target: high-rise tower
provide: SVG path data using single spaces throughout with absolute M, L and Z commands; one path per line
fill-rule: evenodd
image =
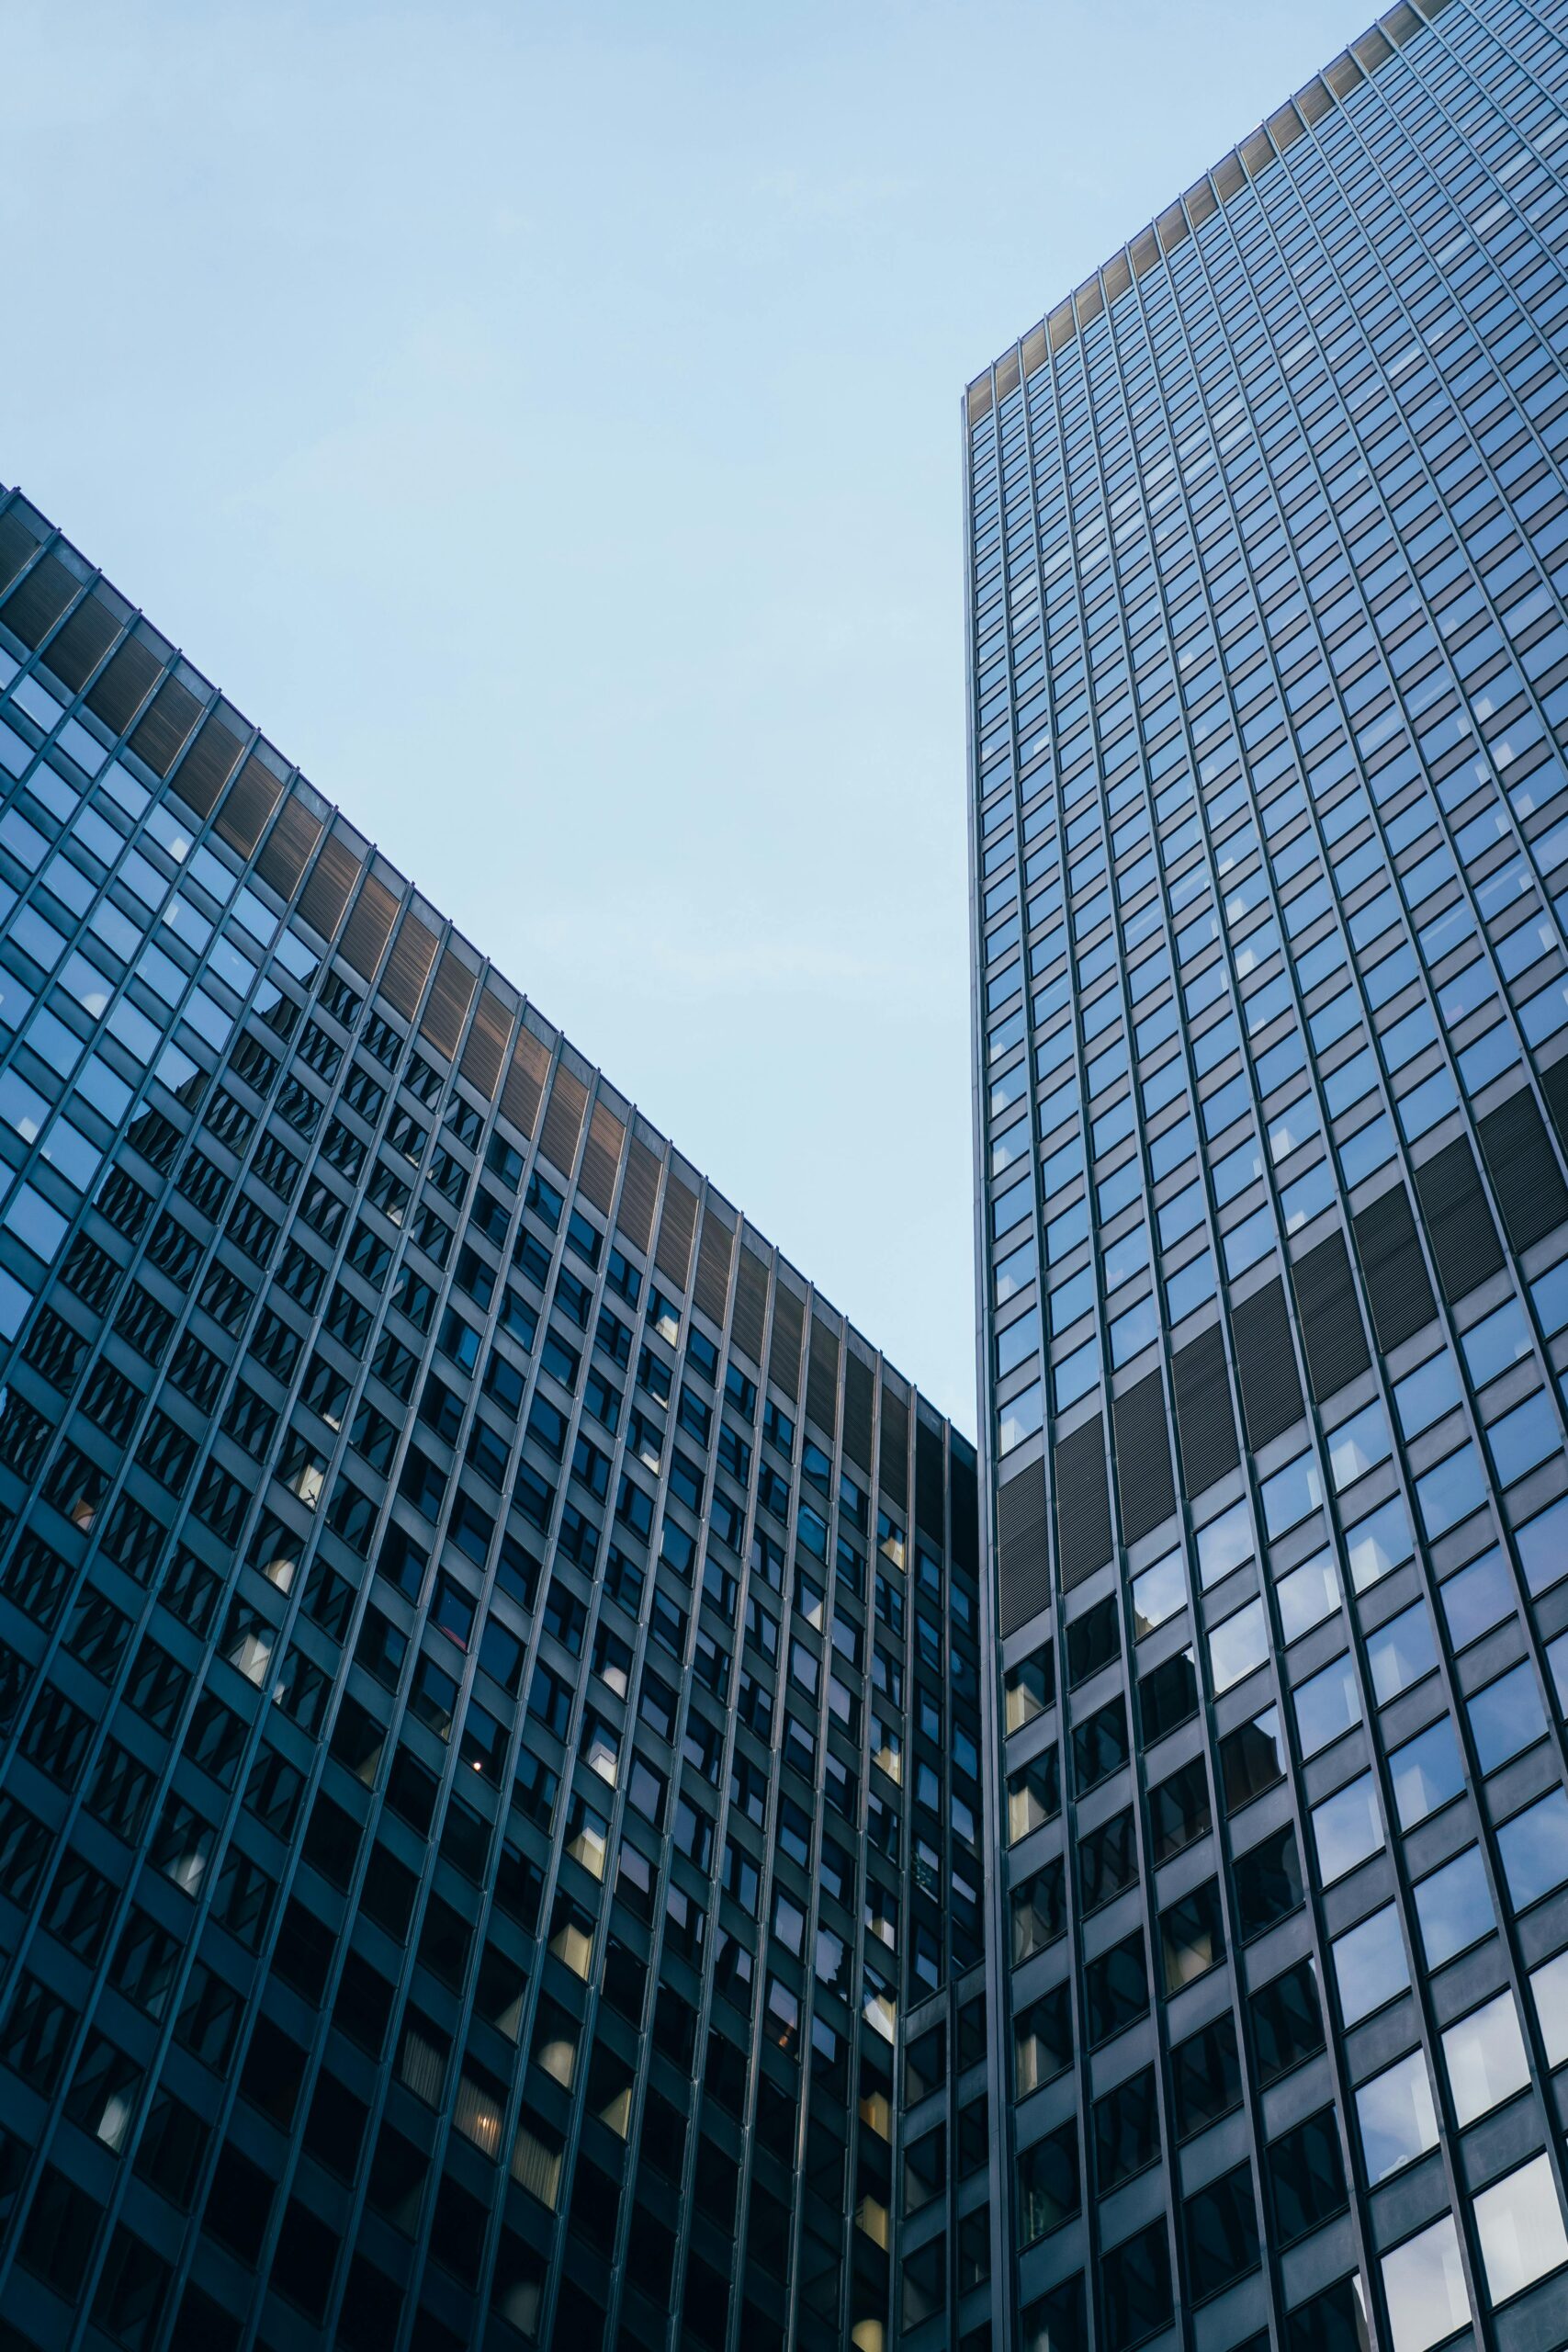
M 1568 2341 L 1562 2066 L 1568 2058 L 1568 1476 L 1559 1375 L 1568 1341 L 1568 782 L 1558 746 L 1568 728 L 1568 10 L 1427 0 L 1386 16 L 974 382 L 967 396 L 978 1232 L 996 1740 L 1006 1839 L 991 1961 L 994 2093 L 1011 2127 L 998 2154 L 998 2330 L 1032 2352 L 1558 2346 Z
M 977 1515 L 975 1452 L 37 513 L 0 497 L 0 2346 L 189 2352 L 730 2346 L 880 2352 L 894 2328 L 896 2177 L 933 2217 L 985 2163 Z M 901 2311 L 944 2311 L 948 2272 L 927 2255 L 898 2283 Z M 948 2116 L 950 2060 L 968 2064 L 966 2109 Z M 976 2278 L 989 2253 L 984 2222 L 963 2242 Z

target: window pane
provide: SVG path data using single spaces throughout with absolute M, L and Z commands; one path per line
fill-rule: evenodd
M 1361 1707 L 1350 1657 L 1347 1654 L 1295 1689 L 1293 1699 L 1303 1757 L 1313 1756 L 1361 1720 Z
M 1437 2144 L 1438 2124 L 1425 2055 L 1418 2049 L 1369 2081 L 1356 2092 L 1356 2107 L 1368 2186 L 1371 2188 Z
M 1497 1833 L 1509 1895 L 1516 1912 L 1523 1910 L 1568 1880 L 1568 1793 L 1560 1788 L 1506 1823 Z
M 1465 1766 L 1452 1722 L 1446 1714 L 1390 1755 L 1389 1762 L 1400 1828 L 1405 1831 L 1458 1796 L 1465 1787 Z
M 1563 1951 L 1536 1969 L 1530 1975 L 1529 1982 L 1548 2064 L 1552 2068 L 1568 2063 L 1568 1951 Z
M 1262 1599 L 1256 1599 L 1215 1628 L 1208 1636 L 1213 1689 L 1216 1696 L 1254 1670 L 1268 1656 L 1269 1644 Z
M 1367 2016 L 1409 1985 L 1407 1959 L 1395 1907 L 1392 1903 L 1337 1939 L 1332 1948 L 1343 2019 L 1348 2027 Z
M 1468 2323 L 1471 2317 L 1453 2216 L 1446 2214 L 1441 2221 L 1382 2258 L 1382 2275 L 1392 2329 L 1392 2352 L 1425 2352 Z
M 1506 1991 L 1445 2030 L 1442 2039 L 1445 2064 L 1458 2123 L 1464 2127 L 1524 2087 L 1529 2080 L 1529 2063 L 1512 1993 Z
M 1414 1891 L 1426 1957 L 1429 1966 L 1436 1967 L 1488 1934 L 1496 1923 L 1492 1898 L 1479 1847 L 1472 1847 L 1417 1884 Z
M 1473 2208 L 1490 2298 L 1495 2307 L 1568 2261 L 1568 2241 L 1548 2157 L 1544 2153 L 1475 2197 Z
M 1468 1713 L 1482 1771 L 1489 1773 L 1546 1735 L 1547 1722 L 1533 1667 L 1526 1660 L 1473 1695 L 1468 1702 Z
M 1314 1808 L 1312 1816 L 1321 1884 L 1326 1886 L 1380 1849 L 1385 1842 L 1372 1773 L 1367 1772 Z

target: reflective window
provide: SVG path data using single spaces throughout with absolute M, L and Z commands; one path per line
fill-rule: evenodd
M 1522 1911 L 1568 1881 L 1568 1792 L 1560 1787 L 1499 1827 L 1497 1837 L 1509 1898 L 1516 1912 Z
M 1312 1820 L 1320 1883 L 1325 1887 L 1382 1848 L 1384 1841 L 1382 1818 L 1373 1776 L 1369 1770 L 1313 1809 Z
M 1389 1762 L 1399 1826 L 1405 1831 L 1458 1796 L 1466 1786 L 1466 1768 L 1452 1721 L 1445 1715 L 1390 1755 Z
M 1371 2013 L 1407 1987 L 1409 1981 L 1408 1962 L 1396 1905 L 1390 1904 L 1334 1940 L 1332 1951 L 1337 1987 L 1345 2024 L 1348 2027 Z
M 1471 2316 L 1456 2227 L 1451 2214 L 1446 2214 L 1440 2221 L 1382 2258 L 1382 2287 L 1388 2305 L 1392 2334 L 1391 2352 L 1427 2352 L 1469 2322 Z
M 1568 2261 L 1568 2237 L 1548 2156 L 1543 2153 L 1474 2197 L 1473 2212 L 1490 2299 L 1495 2308 Z
M 1439 2132 L 1425 2054 L 1417 2049 L 1358 2088 L 1354 2097 L 1367 2186 L 1373 2187 L 1437 2145 Z
M 1427 1964 L 1435 1968 L 1488 1934 L 1496 1924 L 1493 1900 L 1480 1849 L 1472 1846 L 1416 1885 L 1414 1894 Z
M 1529 2079 L 1529 2063 L 1512 1992 L 1506 1990 L 1443 2031 L 1442 2049 L 1456 2118 L 1461 2129 L 1525 2087 Z

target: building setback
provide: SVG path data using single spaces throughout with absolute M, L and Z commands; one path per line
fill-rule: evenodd
M 1568 506 L 1562 460 L 1568 435 L 1568 8 L 1503 0 L 1398 6 L 972 384 L 967 396 L 976 1126 L 988 1655 L 1004 1844 L 990 1958 L 998 2342 L 1041 2352 L 1552 2348 L 1568 2342 L 1562 2129 L 1568 2055 L 1568 1478 L 1559 1374 L 1568 1359 Z
M 975 1452 L 24 500 L 0 503 L 0 2335 L 5 2352 L 562 2346 L 884 2347 L 895 2327 L 892 2233 L 906 2094 L 921 2103 L 908 2191 L 935 2214 L 987 2162 L 977 1497 Z M 939 2308 L 948 2283 L 926 2256 L 902 2289 Z M 989 2264 L 986 2218 L 958 2239 L 976 2279 Z

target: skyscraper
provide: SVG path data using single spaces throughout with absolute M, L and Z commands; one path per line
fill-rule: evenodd
M 1568 2060 L 1568 1498 L 1560 1368 L 1568 1363 L 1568 912 L 1567 624 L 1568 10 L 1427 0 L 1386 16 L 976 379 L 967 393 L 980 1295 L 996 1686 L 987 1696 L 1006 1815 L 990 1963 L 998 2138 L 998 2334 L 1031 2348 L 1531 2346 L 1568 2343 L 1562 2065 Z
M 6 2348 L 457 2347 L 880 2347 L 891 2339 L 896 2166 L 933 2220 L 985 2196 L 977 1485 L 974 1450 L 19 495 L 0 496 L 0 2339 Z M 947 2309 L 946 2230 L 897 2279 L 901 2312 Z M 989 2256 L 985 2217 L 959 2237 L 976 2280 Z

